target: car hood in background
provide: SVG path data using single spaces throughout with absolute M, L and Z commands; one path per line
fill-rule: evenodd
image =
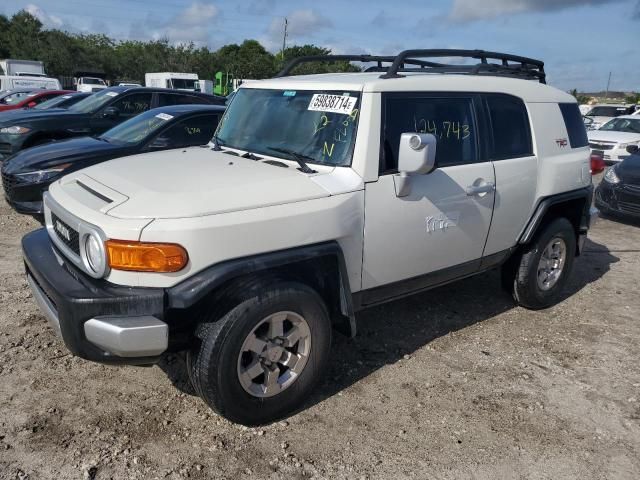
M 123 201 L 113 202 L 113 206 L 106 210 L 109 215 L 121 218 L 185 218 L 224 213 L 302 201 L 330 196 L 329 191 L 295 168 L 286 168 L 214 151 L 209 148 L 193 147 L 192 148 L 150 153 L 121 158 L 90 167 L 78 173 L 86 176 L 127 198 Z M 62 188 L 73 181 L 73 174 L 64 178 Z M 316 177 L 328 174 L 317 173 Z
M 124 154 L 129 148 L 116 145 L 91 137 L 81 137 L 55 141 L 23 150 L 6 160 L 2 171 L 12 174 L 41 170 L 65 163 L 86 162 L 93 158 L 114 154 Z
M 28 109 L 26 110 L 21 109 L 17 110 L 0 113 L 0 127 L 10 126 L 16 124 L 22 125 L 28 123 L 33 124 L 41 122 L 50 122 L 59 119 L 65 122 L 77 119 L 77 120 L 86 119 L 89 115 L 79 112 L 74 112 L 64 109 L 38 110 Z
M 616 168 L 616 172 L 621 179 L 625 182 L 629 182 L 635 184 L 640 185 L 640 155 L 634 155 L 629 157 L 620 163 Z
M 626 143 L 631 142 L 640 141 L 640 133 L 619 132 L 615 131 L 597 130 L 593 130 L 588 132 L 588 137 L 590 141 L 602 141 L 607 142 Z

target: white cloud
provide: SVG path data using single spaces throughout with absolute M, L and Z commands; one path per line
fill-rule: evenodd
M 142 25 L 135 23 L 131 25 L 130 38 L 141 40 L 151 39 L 156 40 L 167 38 L 172 44 L 188 43 L 192 42 L 198 46 L 208 45 L 211 37 L 211 27 L 220 17 L 220 11 L 217 6 L 211 3 L 194 2 L 177 15 L 169 20 L 161 20 L 151 12 L 147 17 Z
M 38 19 L 45 27 L 50 28 L 61 28 L 64 23 L 60 18 L 54 15 L 50 15 L 37 5 L 33 4 L 29 4 L 23 9 L 27 12 Z
M 591 5 L 592 6 L 615 2 L 621 0 L 485 0 L 481 1 L 475 0 L 454 0 L 449 16 L 450 20 L 458 22 L 465 22 L 499 17 L 527 12 L 537 12 L 554 11 L 566 9 L 574 7 Z

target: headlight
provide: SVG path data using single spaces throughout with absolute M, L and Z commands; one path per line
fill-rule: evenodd
M 85 237 L 84 244 L 84 250 L 87 266 L 95 273 L 101 275 L 104 271 L 106 262 L 106 258 L 103 240 L 94 233 L 90 233 Z
M 617 148 L 624 149 L 625 149 L 629 146 L 631 146 L 640 145 L 640 141 L 633 141 L 635 142 L 630 142 L 626 143 L 618 144 Z
M 18 126 L 10 126 L 12 127 L 8 127 L 0 128 L 0 133 L 10 134 L 17 135 L 25 134 L 31 131 L 31 129 L 26 127 Z
M 40 183 L 51 179 L 55 177 L 62 172 L 72 164 L 68 163 L 66 164 L 62 164 L 53 168 L 35 171 L 15 174 L 15 176 L 25 183 Z
M 606 172 L 604 176 L 604 180 L 609 183 L 611 184 L 615 184 L 620 183 L 620 178 L 617 176 L 615 167 L 610 167 Z

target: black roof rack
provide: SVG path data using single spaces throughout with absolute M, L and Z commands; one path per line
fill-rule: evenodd
M 379 77 L 384 79 L 401 77 L 400 73 L 449 73 L 505 76 L 533 80 L 537 80 L 541 83 L 546 83 L 546 75 L 544 69 L 544 62 L 526 57 L 502 53 L 479 50 L 439 49 L 420 49 L 416 50 L 405 50 L 394 56 L 352 55 L 324 55 L 300 57 L 291 59 L 275 77 L 281 77 L 289 75 L 295 67 L 303 63 L 322 62 L 354 61 L 365 63 L 377 63 L 377 66 L 366 68 L 368 72 L 374 71 L 384 73 Z M 459 57 L 481 60 L 476 64 L 463 65 L 442 63 L 424 60 L 426 58 L 442 58 Z M 499 60 L 499 62 L 490 62 L 490 60 Z M 383 63 L 391 65 L 384 66 Z

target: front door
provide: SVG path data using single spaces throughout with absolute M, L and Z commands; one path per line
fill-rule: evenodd
M 408 293 L 425 285 L 418 280 L 427 278 L 433 284 L 476 271 L 479 267 L 489 230 L 493 211 L 495 178 L 493 164 L 486 160 L 480 145 L 474 103 L 478 102 L 473 95 L 417 94 L 383 94 L 383 123 L 380 175 L 378 180 L 367 184 L 365 194 L 365 231 L 363 269 L 363 290 L 396 284 L 389 295 Z M 435 134 L 437 140 L 436 161 L 437 169 L 427 175 L 417 175 L 410 178 L 410 193 L 406 196 L 397 196 L 393 180 L 396 175 L 400 135 L 404 132 L 423 132 Z

